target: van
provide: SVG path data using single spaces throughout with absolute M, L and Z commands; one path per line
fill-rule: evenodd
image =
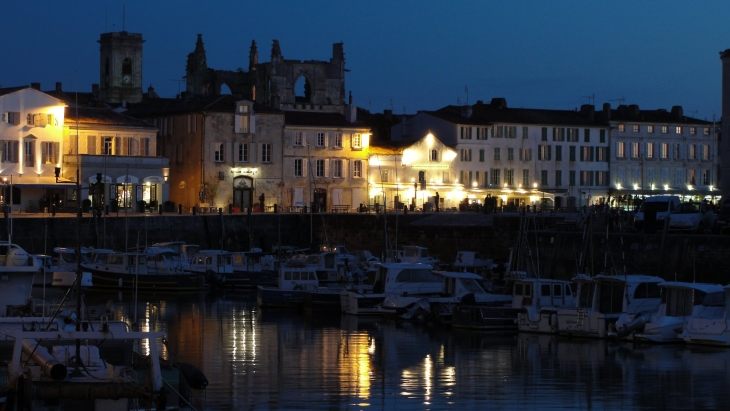
M 663 222 L 665 218 L 669 216 L 670 212 L 681 203 L 679 196 L 671 195 L 661 195 L 657 196 L 646 197 L 643 201 L 639 209 L 635 214 L 633 224 L 638 231 L 642 231 L 644 227 L 645 212 L 656 213 L 656 222 Z

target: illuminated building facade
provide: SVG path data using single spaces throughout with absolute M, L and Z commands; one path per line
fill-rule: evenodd
M 11 205 L 14 210 L 31 211 L 38 211 L 45 196 L 49 194 L 65 195 L 65 192 L 54 192 L 55 181 L 55 169 L 61 165 L 64 156 L 63 145 L 64 110 L 65 106 L 64 102 L 40 91 L 40 84 L 35 84 L 29 87 L 0 88 L 0 114 L 2 118 L 0 124 L 0 184 L 4 185 L 2 192 L 2 203 Z
M 621 105 L 614 109 L 605 103 L 604 111 L 610 122 L 613 151 L 610 157 L 612 174 L 611 187 L 616 196 L 625 196 L 640 197 L 663 194 L 680 195 L 683 201 L 719 198 L 718 183 L 719 164 L 717 127 L 714 123 L 685 116 L 682 107 L 676 105 L 670 110 L 641 110 L 635 105 Z
M 609 124 L 595 113 L 592 106 L 583 106 L 580 111 L 526 109 L 508 109 L 505 99 L 495 98 L 488 105 L 480 101 L 470 106 L 448 106 L 436 111 L 422 111 L 392 128 L 392 139 L 416 139 L 431 133 L 456 152 L 451 166 L 453 182 L 456 186 L 449 195 L 460 202 L 483 204 L 487 197 L 495 197 L 498 206 L 509 207 L 537 206 L 554 207 L 572 207 L 601 203 L 607 199 L 609 188 Z

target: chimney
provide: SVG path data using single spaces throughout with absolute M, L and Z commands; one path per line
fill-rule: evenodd
M 55 91 L 60 92 L 62 92 L 62 83 L 60 82 L 56 82 L 55 89 Z
M 490 105 L 495 108 L 501 109 L 503 108 L 507 108 L 506 98 L 492 98 Z
M 611 107 L 610 103 L 604 103 L 603 106 L 603 120 L 605 121 L 609 121 L 611 116 Z
M 586 105 L 582 105 L 580 111 L 583 116 L 587 118 L 591 121 L 593 121 L 595 117 L 594 115 L 595 113 L 595 109 L 594 105 L 584 104 Z
M 353 104 L 353 100 L 352 93 L 350 90 L 349 97 L 349 101 L 347 105 L 345 107 L 345 120 L 351 123 L 355 123 L 357 120 L 357 109 Z
M 94 99 L 98 99 L 99 93 L 99 84 L 92 84 L 92 94 L 94 98 Z
M 638 118 L 640 113 L 639 106 L 635 104 L 633 104 L 628 106 L 628 113 L 631 117 L 635 118 Z
M 683 118 L 683 110 L 682 106 L 673 106 L 671 109 L 671 114 L 673 118 L 682 120 L 681 119 Z
M 30 87 L 39 91 L 40 91 L 41 86 L 40 83 L 36 82 L 32 82 L 30 85 Z

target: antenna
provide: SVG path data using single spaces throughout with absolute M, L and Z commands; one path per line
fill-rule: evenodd
M 623 104 L 625 102 L 625 98 L 623 97 L 621 97 L 621 98 L 609 100 L 610 101 L 616 101 L 620 103 L 621 104 Z
M 392 112 L 393 110 L 393 100 L 394 99 L 390 98 L 390 108 Z
M 590 94 L 592 95 L 586 96 L 582 96 L 582 98 L 587 98 L 588 100 L 588 104 L 593 105 L 594 105 L 595 97 L 595 93 Z
M 466 105 L 469 105 L 469 93 L 468 86 L 465 86 L 466 100 Z

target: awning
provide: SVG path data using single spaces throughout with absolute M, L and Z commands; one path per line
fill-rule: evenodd
M 119 184 L 137 184 L 140 182 L 139 181 L 138 177 L 130 175 L 124 175 L 116 178 L 116 182 Z
M 96 173 L 88 178 L 88 183 L 93 184 L 98 183 Z M 112 183 L 112 181 L 111 177 L 104 175 L 102 175 L 102 179 L 101 177 L 103 183 Z
M 13 186 L 21 188 L 48 188 L 65 189 L 76 188 L 76 183 L 57 183 L 55 177 L 49 176 L 34 176 L 24 175 L 26 176 L 13 178 Z

